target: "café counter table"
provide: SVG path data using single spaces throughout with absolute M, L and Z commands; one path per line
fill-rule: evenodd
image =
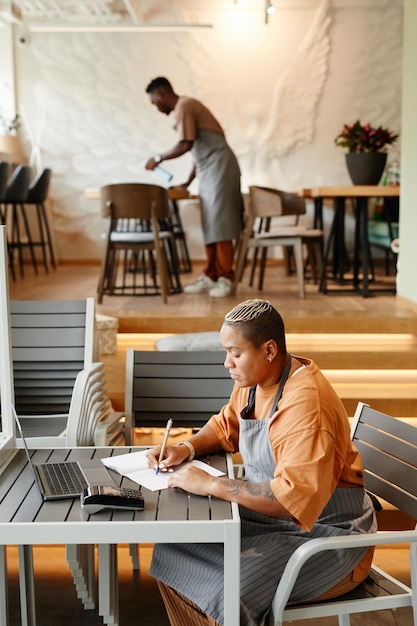
M 98 545 L 99 612 L 105 623 L 118 625 L 117 544 L 158 543 L 224 543 L 224 590 L 225 626 L 236 626 L 239 622 L 240 592 L 240 519 L 237 505 L 214 498 L 195 496 L 176 489 L 166 489 L 155 492 L 142 488 L 146 507 L 142 512 L 107 510 L 88 516 L 81 510 L 80 499 L 65 499 L 43 502 L 33 478 L 24 450 L 18 450 L 0 478 L 0 624 L 7 624 L 7 571 L 4 545 L 19 545 L 22 625 L 36 626 L 36 616 L 33 585 L 33 572 L 23 571 L 27 565 L 32 566 L 30 546 L 59 544 L 74 545 Z M 41 449 L 30 451 L 34 462 L 73 460 L 81 461 L 134 451 L 142 448 L 61 448 L 53 450 Z M 233 477 L 233 467 L 230 455 L 216 455 L 208 458 L 209 463 Z M 110 472 L 116 484 L 133 488 L 136 484 L 114 472 Z M 142 623 L 138 611 L 138 625 Z
M 345 242 L 345 209 L 346 199 L 352 199 L 354 208 L 354 250 L 352 286 L 354 291 L 359 291 L 363 297 L 367 297 L 369 293 L 369 274 L 371 263 L 368 239 L 368 202 L 370 198 L 400 197 L 400 186 L 394 186 L 368 185 L 364 186 L 350 185 L 352 186 L 326 186 L 302 190 L 303 196 L 314 200 L 314 228 L 323 228 L 323 217 L 322 213 L 323 201 L 327 199 L 334 201 L 335 211 L 323 259 L 323 270 L 319 289 L 324 293 L 328 292 L 326 267 L 330 254 L 330 250 L 333 243 L 333 277 L 341 286 L 345 281 L 345 270 L 348 263 Z

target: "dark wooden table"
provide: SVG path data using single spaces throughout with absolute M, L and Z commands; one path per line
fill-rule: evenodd
M 348 263 L 345 241 L 345 230 L 346 202 L 347 198 L 353 200 L 355 224 L 353 270 L 352 288 L 364 297 L 369 296 L 369 274 L 371 262 L 368 239 L 368 202 L 370 198 L 385 197 L 400 197 L 400 186 L 356 186 L 326 186 L 310 189 L 306 189 L 301 192 L 303 196 L 314 200 L 315 211 L 314 218 L 314 224 L 316 228 L 323 228 L 323 201 L 329 199 L 334 201 L 334 215 L 323 259 L 323 271 L 320 283 L 320 291 L 326 294 L 328 290 L 327 277 L 327 264 L 331 250 L 333 263 L 332 274 L 334 280 L 340 285 L 346 284 L 345 274 Z

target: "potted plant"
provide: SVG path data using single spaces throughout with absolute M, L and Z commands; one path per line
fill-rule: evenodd
M 388 145 L 392 145 L 397 140 L 399 135 L 382 126 L 374 127 L 369 124 L 361 124 L 360 119 L 351 125 L 345 124 L 342 130 L 335 139 L 335 145 L 349 149 L 346 155 L 346 162 L 348 171 L 353 183 L 357 185 L 374 185 L 378 184 L 385 168 L 387 158 L 387 154 L 386 150 Z

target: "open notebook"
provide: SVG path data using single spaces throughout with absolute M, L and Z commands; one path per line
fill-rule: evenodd
M 177 471 L 186 465 L 191 464 L 205 471 L 213 476 L 219 476 L 225 473 L 206 463 L 196 459 L 190 462 L 186 462 L 174 468 L 167 472 L 161 471 L 156 473 L 155 469 L 149 469 L 146 454 L 149 450 L 142 450 L 103 458 L 102 461 L 106 467 L 117 472 L 142 486 L 153 491 L 168 488 L 168 484 L 169 478 L 173 471 Z

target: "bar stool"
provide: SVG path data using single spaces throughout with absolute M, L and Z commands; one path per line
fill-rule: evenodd
M 4 198 L 7 186 L 8 178 L 9 180 L 10 164 L 5 161 L 0 161 L 0 215 L 1 225 L 5 225 L 5 210 L 3 210 Z
M 28 205 L 34 205 L 36 211 L 39 234 L 39 241 L 32 241 L 32 245 L 41 247 L 45 272 L 48 273 L 48 262 L 46 253 L 48 249 L 50 262 L 53 268 L 56 269 L 56 265 L 51 236 L 45 204 L 48 194 L 51 176 L 51 169 L 45 168 L 34 180 L 29 188 L 28 195 L 21 211 L 25 212 Z
M 31 167 L 26 165 L 18 165 L 12 175 L 8 183 L 4 197 L 5 213 L 5 220 L 7 224 L 7 209 L 10 204 L 11 208 L 11 236 L 8 243 L 12 274 L 14 277 L 14 251 L 17 250 L 21 277 L 24 278 L 23 257 L 23 249 L 28 246 L 36 275 L 38 272 L 36 259 L 28 221 L 24 207 L 24 203 L 27 199 L 31 174 Z M 20 217 L 23 224 L 26 237 L 25 241 L 21 238 L 20 227 Z

